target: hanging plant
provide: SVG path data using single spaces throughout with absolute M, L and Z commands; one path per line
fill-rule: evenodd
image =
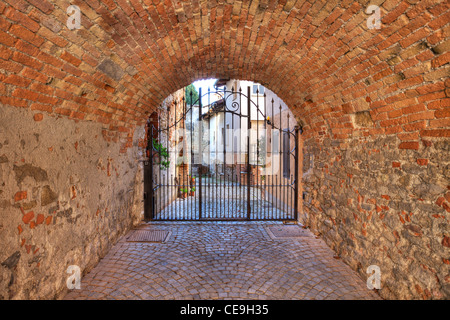
M 169 156 L 169 154 L 167 150 L 167 148 L 163 147 L 161 143 L 160 143 L 155 139 L 153 139 L 153 146 L 160 156 L 161 160 L 162 159 L 159 164 L 160 164 L 160 169 L 164 170 L 169 168 L 170 164 L 170 161 L 168 160 Z

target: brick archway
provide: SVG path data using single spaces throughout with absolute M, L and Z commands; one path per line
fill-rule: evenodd
M 366 7 L 357 2 L 332 3 L 325 1 L 236 1 L 233 5 L 219 2 L 206 4 L 175 2 L 169 4 L 159 1 L 113 1 L 101 2 L 96 0 L 77 3 L 81 11 L 81 29 L 68 30 L 66 8 L 49 0 L 35 5 L 25 2 L 6 1 L 0 9 L 4 14 L 2 44 L 15 47 L 14 51 L 5 49 L 3 67 L 8 74 L 3 76 L 3 88 L 12 91 L 11 97 L 2 97 L 2 103 L 65 115 L 72 118 L 92 120 L 111 125 L 111 129 L 142 124 L 144 114 L 150 114 L 165 97 L 195 80 L 207 77 L 250 79 L 261 83 L 279 95 L 305 123 L 307 137 L 344 139 L 355 133 L 361 136 L 389 134 L 400 134 L 402 141 L 400 148 L 417 149 L 419 137 L 436 137 L 449 135 L 445 130 L 447 114 L 442 109 L 448 105 L 443 77 L 448 72 L 447 37 L 448 8 L 445 2 L 422 2 L 415 4 L 398 1 L 384 2 L 381 7 L 382 29 L 368 29 Z M 429 128 L 425 129 L 427 120 L 433 120 Z M 46 91 L 41 86 L 49 81 Z
M 304 124 L 304 191 L 303 222 L 323 238 L 344 260 L 365 278 L 368 265 L 380 265 L 385 277 L 381 294 L 387 298 L 448 298 L 450 286 L 447 272 L 449 239 L 448 224 L 450 205 L 448 177 L 449 97 L 449 4 L 444 1 L 380 1 L 381 29 L 367 29 L 367 5 L 357 1 L 235 1 L 231 4 L 224 1 L 199 2 L 144 0 L 74 1 L 81 11 L 81 27 L 69 31 L 67 25 L 67 3 L 50 0 L 6 0 L 0 3 L 0 104 L 22 113 L 30 109 L 38 126 L 43 117 L 72 119 L 84 125 L 100 126 L 107 147 L 119 141 L 121 154 L 132 148 L 147 118 L 168 95 L 196 80 L 209 77 L 256 80 L 275 92 L 289 105 L 299 121 Z M 114 178 L 115 163 L 109 157 L 106 163 L 95 164 Z M 406 267 L 412 275 L 396 282 L 395 272 Z M 70 178 L 72 197 L 76 197 L 77 183 L 83 179 Z M 40 178 L 35 167 L 27 167 L 20 172 Z M 85 145 L 76 140 L 76 152 Z M 8 191 L 12 198 L 20 185 Z M 19 162 L 23 158 L 20 154 L 13 157 Z

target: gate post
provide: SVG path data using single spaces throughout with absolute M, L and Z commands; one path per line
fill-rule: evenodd
M 294 218 L 296 222 L 298 219 L 298 207 L 299 187 L 299 181 L 298 183 L 299 175 L 299 171 L 298 167 L 299 163 L 299 136 L 300 128 L 297 124 L 295 127 L 295 176 L 294 195 L 295 193 L 294 202 Z
M 148 145 L 149 143 L 148 161 L 144 162 L 144 220 L 148 221 L 154 219 L 154 202 L 153 169 L 153 125 L 150 123 L 148 128 L 149 132 L 149 140 Z

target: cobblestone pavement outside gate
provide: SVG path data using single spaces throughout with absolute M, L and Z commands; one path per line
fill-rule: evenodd
M 243 299 L 379 299 L 378 295 L 368 289 L 365 282 L 352 270 L 340 260 L 333 258 L 334 253 L 322 240 L 317 238 L 307 230 L 302 229 L 302 236 L 294 238 L 275 238 L 269 228 L 282 228 L 284 224 L 273 222 L 154 222 L 140 224 L 138 230 L 165 230 L 170 232 L 167 241 L 161 243 L 149 242 L 130 242 L 128 238 L 135 231 L 131 231 L 119 241 L 91 272 L 81 279 L 81 289 L 71 290 L 64 299 Z
M 234 182 L 226 180 L 219 180 L 212 177 L 202 177 L 202 184 L 203 185 L 201 205 L 203 219 L 228 220 L 247 219 L 247 201 L 250 201 L 250 220 L 286 220 L 293 219 L 294 215 L 293 209 L 289 207 L 289 202 L 293 208 L 293 203 L 292 194 L 288 192 L 293 189 L 285 179 L 284 183 L 279 182 L 274 186 L 271 180 L 271 184 L 265 187 L 261 186 L 250 186 L 249 191 L 247 186 Z M 198 178 L 197 180 L 195 196 L 189 196 L 185 198 L 177 198 L 161 210 L 160 204 L 156 204 L 155 220 L 201 220 L 199 212 L 200 202 L 199 196 L 200 190 Z M 161 200 L 161 193 L 173 195 L 177 193 L 177 188 L 167 188 L 163 186 L 159 194 L 155 197 Z M 269 192 L 278 197 L 270 200 Z

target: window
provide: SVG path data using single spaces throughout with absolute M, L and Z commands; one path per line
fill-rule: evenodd
M 264 93 L 264 87 L 261 85 L 253 85 L 253 94 L 255 95 L 257 94 L 257 90 L 259 95 L 263 95 Z

